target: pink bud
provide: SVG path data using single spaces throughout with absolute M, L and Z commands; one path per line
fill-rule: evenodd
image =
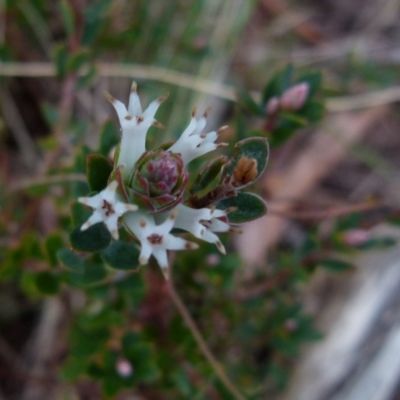
M 267 103 L 266 108 L 266 112 L 268 116 L 270 116 L 274 115 L 278 112 L 279 108 L 279 101 L 278 97 L 272 97 Z
M 282 95 L 280 99 L 280 104 L 281 108 L 290 111 L 295 111 L 300 109 L 304 104 L 307 99 L 309 92 L 309 87 L 308 83 L 303 82 L 295 85 L 285 91 Z
M 362 245 L 367 242 L 370 238 L 371 236 L 369 231 L 361 229 L 354 229 L 343 232 L 343 233 L 342 237 L 345 244 L 349 246 L 358 246 Z
M 297 321 L 295 319 L 291 318 L 289 319 L 288 319 L 284 322 L 284 326 L 286 330 L 286 331 L 291 332 L 295 331 L 297 329 L 298 325 Z
M 206 257 L 206 261 L 209 266 L 217 266 L 220 262 L 220 256 L 216 254 L 211 254 Z
M 126 359 L 122 359 L 122 358 L 118 360 L 116 364 L 116 370 L 118 374 L 122 377 L 128 377 L 132 375 L 133 371 L 133 367 L 131 363 Z

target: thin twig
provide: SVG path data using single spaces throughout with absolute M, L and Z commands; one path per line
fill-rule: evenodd
M 167 284 L 168 291 L 172 300 L 176 306 L 187 325 L 198 345 L 202 353 L 210 364 L 214 371 L 226 388 L 236 400 L 247 400 L 238 390 L 226 374 L 224 370 L 212 353 L 208 347 L 200 332 L 191 316 L 177 292 L 171 279 Z
M 40 160 L 39 153 L 34 141 L 33 141 L 27 128 L 21 116 L 18 108 L 13 98 L 7 89 L 4 89 L 0 95 L 0 106 L 3 112 L 3 117 L 6 121 L 8 126 L 10 126 L 12 130 L 14 139 L 18 145 L 20 151 L 23 159 L 26 165 L 31 171 L 35 171 L 36 167 Z
M 74 181 L 86 182 L 88 180 L 84 174 L 74 173 L 66 174 L 54 175 L 36 178 L 28 179 L 20 181 L 13 185 L 8 189 L 7 194 L 9 195 L 16 192 L 34 187 L 40 185 L 45 185 L 61 183 L 69 182 Z
M 323 210 L 305 211 L 292 211 L 288 210 L 282 211 L 271 209 L 267 212 L 271 215 L 277 215 L 279 216 L 297 219 L 321 219 L 345 215 L 357 212 L 361 212 L 379 208 L 385 205 L 383 202 L 373 203 L 369 202 L 355 205 L 351 205 L 340 207 L 334 207 Z
M 236 101 L 237 97 L 235 88 L 231 86 L 201 78 L 188 74 L 173 70 L 144 65 L 134 64 L 127 65 L 111 63 L 97 63 L 96 67 L 100 76 L 113 77 L 125 77 L 158 81 L 171 84 L 215 96 L 230 101 Z M 385 104 L 389 104 L 400 100 L 400 86 L 393 87 L 357 95 L 351 95 L 327 99 L 325 103 L 326 107 L 329 112 L 339 112 L 367 108 Z M 0 76 L 43 77 L 52 77 L 56 76 L 56 71 L 53 63 L 30 62 L 26 63 L 0 62 Z M 252 96 L 257 100 L 261 97 L 259 92 L 251 92 Z M 79 73 L 83 75 L 85 71 Z

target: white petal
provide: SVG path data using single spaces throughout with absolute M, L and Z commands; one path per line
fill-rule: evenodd
M 155 100 L 151 102 L 147 108 L 143 113 L 143 117 L 146 119 L 150 119 L 152 124 L 156 112 L 158 109 L 160 105 L 163 100 L 163 97 L 160 98 Z
M 120 121 L 121 126 L 123 122 L 128 114 L 128 112 L 125 105 L 120 101 L 115 99 L 113 99 L 112 104 L 114 107 L 116 111 Z
M 116 190 L 118 186 L 118 182 L 114 180 L 114 181 L 111 182 L 101 193 L 102 198 L 108 202 L 111 203 L 115 202 Z
M 154 246 L 153 249 L 153 254 L 157 261 L 159 265 L 163 270 L 168 268 L 168 260 L 167 253 L 165 248 L 161 246 Z
M 220 220 L 216 218 L 211 219 L 211 223 L 209 229 L 213 232 L 228 232 L 230 229 L 230 225 L 227 223 Z
M 152 247 L 149 242 L 145 239 L 146 240 L 141 241 L 141 250 L 139 258 L 139 263 L 142 265 L 147 264 L 148 260 L 150 257 L 152 253 Z
M 197 122 L 197 124 L 192 134 L 194 135 L 198 135 L 201 134 L 206 124 L 206 117 L 202 116 Z
M 202 143 L 214 143 L 217 138 L 218 138 L 218 133 L 217 135 L 216 131 L 212 131 L 212 132 L 207 133 L 205 138 L 204 139 Z
M 128 111 L 130 115 L 134 116 L 138 116 L 142 114 L 142 110 L 141 106 L 140 99 L 136 91 L 136 90 L 132 91 L 131 91 L 129 99 L 128 107 Z
M 120 216 L 129 211 L 132 212 L 137 210 L 138 208 L 139 207 L 133 204 L 127 204 L 119 202 L 118 202 L 114 208 L 115 213 L 119 216 Z
M 164 242 L 166 249 L 171 250 L 183 250 L 189 247 L 191 247 L 190 243 L 193 243 L 182 238 L 173 236 L 174 235 L 169 235 L 165 238 Z
M 191 233 L 198 238 L 202 238 L 206 230 L 206 228 L 199 222 L 202 220 L 211 220 L 211 210 L 207 208 L 199 209 L 193 209 L 182 204 L 181 203 L 178 207 L 179 212 L 175 221 L 174 227 L 182 229 L 187 231 Z
M 78 202 L 79 202 L 90 207 L 95 208 L 102 204 L 102 197 L 99 195 L 101 194 L 98 194 L 92 197 L 80 197 L 78 198 Z
M 104 221 L 104 222 L 107 228 L 111 234 L 114 239 L 117 240 L 119 236 L 118 232 L 118 228 L 117 224 L 118 220 L 118 215 L 114 214 L 110 216 Z
M 216 245 L 218 249 L 222 254 L 226 254 L 225 248 L 224 247 L 220 241 L 217 235 L 216 235 L 209 230 L 208 229 L 202 238 L 205 242 L 217 244 Z
M 194 131 L 196 128 L 197 124 L 197 120 L 193 117 L 192 117 L 190 122 L 189 124 L 182 134 L 181 137 L 187 137 L 191 135 Z
M 81 231 L 83 231 L 87 229 L 91 226 L 99 222 L 103 221 L 103 216 L 101 212 L 95 211 L 90 217 L 81 227 Z

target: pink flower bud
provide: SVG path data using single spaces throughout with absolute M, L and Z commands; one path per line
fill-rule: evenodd
M 307 99 L 309 92 L 309 87 L 308 83 L 303 82 L 295 85 L 285 91 L 282 95 L 280 99 L 280 107 L 285 110 L 292 111 L 296 111 L 300 109 L 304 104 Z
M 206 257 L 206 261 L 209 266 L 213 266 L 213 267 L 217 266 L 220 262 L 220 256 L 216 254 L 211 254 Z
M 133 371 L 133 367 L 131 363 L 126 359 L 119 359 L 116 364 L 116 370 L 119 376 L 126 378 L 132 375 Z
M 267 103 L 266 108 L 266 112 L 268 116 L 272 116 L 276 114 L 278 112 L 279 108 L 279 101 L 278 97 L 272 97 Z
M 291 332 L 295 331 L 298 327 L 298 324 L 296 320 L 292 318 L 285 320 L 284 326 L 287 332 Z
M 184 190 L 188 180 L 189 174 L 185 168 L 180 154 L 160 149 L 155 151 L 150 151 L 144 152 L 137 162 L 127 188 L 132 190 L 134 198 L 134 202 L 140 206 L 153 212 L 159 212 L 171 209 L 181 202 Z
M 371 236 L 369 231 L 361 229 L 354 229 L 343 232 L 343 233 L 342 237 L 345 244 L 349 246 L 358 246 L 362 245 L 367 242 L 370 238 Z

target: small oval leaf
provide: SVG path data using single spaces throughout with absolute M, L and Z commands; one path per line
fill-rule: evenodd
M 228 214 L 228 218 L 229 222 L 234 224 L 238 224 L 250 221 L 258 218 L 266 214 L 267 210 L 267 206 L 264 200 L 258 196 L 254 194 L 248 193 L 238 193 L 237 196 L 224 199 L 216 203 L 217 208 L 223 210 L 232 207 L 236 207 L 236 210 Z
M 42 293 L 48 295 L 53 295 L 58 293 L 60 284 L 59 279 L 54 275 L 49 272 L 44 271 L 46 272 L 41 272 L 36 275 L 35 282 L 37 289 Z
M 107 157 L 110 151 L 117 145 L 120 140 L 120 135 L 117 128 L 116 128 L 115 124 L 108 120 L 103 126 L 101 131 L 100 140 L 99 153 L 106 157 Z
M 111 267 L 116 269 L 129 270 L 136 269 L 138 266 L 139 251 L 136 246 L 132 244 L 120 241 L 114 241 L 106 250 L 102 252 L 102 257 L 107 264 Z
M 84 261 L 79 255 L 68 249 L 64 248 L 57 251 L 57 256 L 60 262 L 65 266 L 70 269 L 75 271 L 82 272 L 84 268 Z
M 104 225 L 100 222 L 91 226 L 91 227 L 84 231 L 81 231 L 79 227 L 73 230 L 70 235 L 70 240 L 71 244 L 74 249 L 79 251 L 94 252 L 102 250 L 106 248 L 109 244 L 111 240 L 111 236 L 109 232 Z
M 225 156 L 221 156 L 214 159 L 204 167 L 197 177 L 190 190 L 190 193 L 193 194 L 201 191 L 205 189 L 218 175 L 220 173 L 223 166 L 227 161 L 229 159 Z
M 349 262 L 337 259 L 323 259 L 318 261 L 318 264 L 323 267 L 333 272 L 342 272 L 350 269 L 354 266 Z
M 112 165 L 109 162 L 106 157 L 98 154 L 92 154 L 87 157 L 87 168 L 86 172 L 89 186 L 92 191 L 99 192 L 106 188 L 109 177 L 113 169 Z

